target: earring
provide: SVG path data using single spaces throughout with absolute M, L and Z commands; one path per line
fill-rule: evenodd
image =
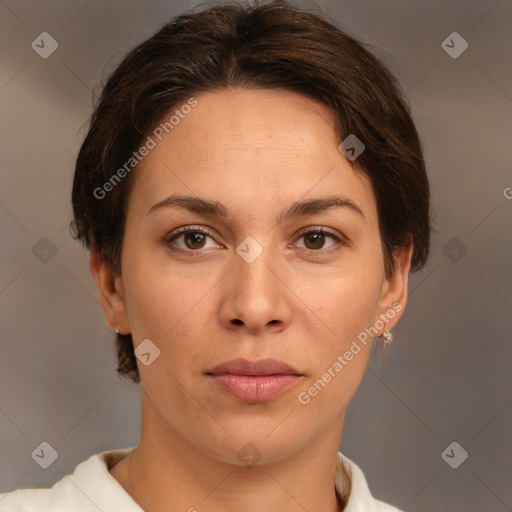
M 114 323 L 114 329 L 117 334 L 119 334 L 118 325 L 117 323 Z
M 385 345 L 389 344 L 392 340 L 393 338 L 392 334 L 390 330 L 387 330 L 382 333 L 381 338 L 382 338 Z

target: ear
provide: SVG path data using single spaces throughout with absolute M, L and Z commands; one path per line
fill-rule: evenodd
M 126 310 L 124 295 L 124 291 L 121 277 L 116 275 L 107 264 L 102 259 L 98 251 L 93 249 L 91 251 L 90 264 L 90 268 L 98 289 L 100 300 L 104 314 L 108 324 L 115 330 L 115 324 L 117 324 L 117 328 L 120 334 L 128 334 L 130 331 Z
M 375 321 L 380 320 L 385 322 L 385 326 L 382 331 L 391 329 L 395 326 L 402 315 L 406 305 L 408 296 L 408 281 L 413 251 L 413 243 L 408 246 L 398 248 L 394 257 L 394 270 L 391 276 L 383 282 L 381 297 L 379 302 L 377 314 Z

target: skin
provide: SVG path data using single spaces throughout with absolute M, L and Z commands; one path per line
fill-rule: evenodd
M 233 89 L 198 94 L 196 107 L 145 157 L 136 170 L 127 206 L 126 228 L 122 251 L 122 275 L 115 275 L 94 251 L 90 263 L 108 323 L 117 322 L 121 333 L 132 333 L 135 347 L 148 338 L 160 349 L 160 355 L 148 367 L 140 363 L 142 422 L 140 440 L 135 450 L 111 468 L 110 473 L 147 512 L 168 510 L 231 511 L 342 511 L 334 490 L 334 470 L 347 406 L 356 391 L 366 367 L 371 341 L 306 405 L 298 402 L 298 394 L 308 390 L 366 328 L 371 326 L 397 302 L 405 308 L 412 247 L 400 249 L 394 274 L 386 280 L 375 199 L 368 178 L 356 172 L 338 148 L 334 130 L 334 116 L 327 107 L 293 92 Z M 213 385 L 206 373 L 220 363 L 239 357 L 254 360 L 273 358 L 285 362 L 304 374 L 293 388 L 263 404 L 240 402 Z M 295 202 L 335 195 L 347 198 L 361 208 L 362 215 L 344 206 L 277 222 L 278 216 Z M 153 205 L 174 194 L 196 196 L 223 204 L 230 216 L 222 218 L 173 207 L 147 212 Z M 241 258 L 235 249 L 250 235 L 264 250 L 251 264 Z M 181 226 L 202 226 L 210 232 L 204 237 L 182 235 L 170 242 L 169 235 Z M 256 447 L 261 458 L 250 468 L 236 454 L 249 442 Z M 301 235 L 301 229 L 323 227 L 346 241 L 341 244 L 329 236 Z M 398 311 L 380 332 L 394 326 L 402 314 Z

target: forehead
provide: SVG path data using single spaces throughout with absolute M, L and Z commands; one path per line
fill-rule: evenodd
M 175 113 L 172 127 L 150 134 L 156 144 L 143 159 L 135 171 L 134 201 L 142 202 L 149 207 L 167 195 L 179 193 L 202 196 L 207 194 L 224 203 L 242 206 L 249 201 L 271 204 L 295 201 L 308 195 L 323 196 L 339 193 L 349 195 L 367 208 L 372 207 L 373 195 L 367 177 L 356 172 L 339 150 L 334 127 L 334 116 L 328 107 L 294 92 L 260 89 L 225 89 L 194 95 L 196 103 L 193 108 L 180 110 L 180 104 L 164 116 L 159 126 L 165 128 L 165 123 Z

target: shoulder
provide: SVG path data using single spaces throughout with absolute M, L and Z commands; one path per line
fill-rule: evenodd
M 78 488 L 73 489 L 73 484 L 67 475 L 52 486 L 51 488 L 22 488 L 6 493 L 0 494 L 0 510 L 3 512 L 42 512 L 51 511 L 60 512 L 66 510 L 73 511 L 84 505 L 78 495 Z M 89 511 L 90 508 L 83 507 L 83 511 Z
M 72 474 L 65 476 L 50 488 L 26 488 L 0 494 L 0 512 L 7 512 L 97 512 L 98 508 L 105 512 L 116 510 L 124 510 L 128 512 L 140 512 L 141 510 L 108 471 L 108 467 L 128 453 L 132 448 L 113 450 L 96 454 L 79 464 Z M 116 509 L 112 508 L 112 503 L 116 503 Z
M 364 474 L 359 466 L 340 452 L 338 451 L 336 471 L 336 488 L 345 493 L 346 504 L 344 512 L 402 512 L 397 508 L 374 498 L 370 491 Z M 346 478 L 342 477 L 346 474 Z

